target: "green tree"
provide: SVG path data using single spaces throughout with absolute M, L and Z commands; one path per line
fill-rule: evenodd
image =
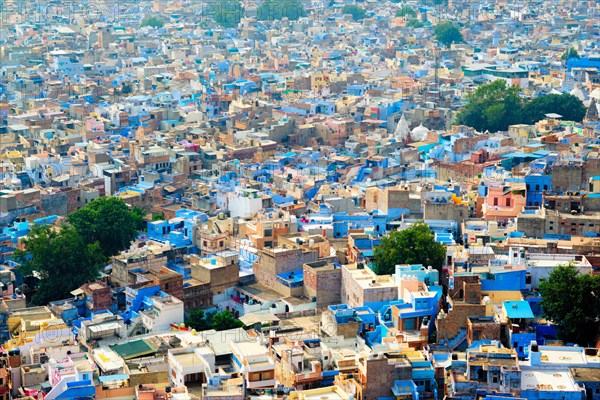
M 147 225 L 146 221 L 144 219 L 147 213 L 144 209 L 138 206 L 134 206 L 131 208 L 131 212 L 136 228 L 137 231 L 146 231 Z
M 406 26 L 412 28 L 420 28 L 426 25 L 421 21 L 415 18 L 412 18 L 407 21 Z
M 458 25 L 449 21 L 445 21 L 437 24 L 434 29 L 434 33 L 437 41 L 449 47 L 453 43 L 458 43 L 463 42 L 463 37 L 461 33 Z
M 409 15 L 413 17 L 416 17 L 416 13 L 414 9 L 412 7 L 406 6 L 404 6 L 398 10 L 395 15 L 397 17 L 403 17 Z
M 431 233 L 428 225 L 424 223 L 416 223 L 407 229 L 400 231 L 391 231 L 387 236 L 383 237 L 380 243 L 376 248 L 374 252 L 374 272 L 380 275 L 395 273 L 395 266 L 399 264 L 422 264 L 425 266 L 431 266 L 440 272 L 446 257 L 446 249 L 444 245 L 435 241 L 434 237 Z
M 346 4 L 342 9 L 342 14 L 351 14 L 354 21 L 358 21 L 364 19 L 366 15 L 366 13 L 365 9 L 356 5 L 352 4 Z
M 572 58 L 580 58 L 580 56 L 574 47 L 570 47 L 562 54 L 561 58 L 563 61 L 567 61 Z
M 163 214 L 161 213 L 159 214 L 154 214 L 152 217 L 152 221 L 158 221 L 165 220 L 165 218 Z
M 235 318 L 231 312 L 227 310 L 215 313 L 211 317 L 211 328 L 215 330 L 219 331 L 237 328 L 245 326 L 240 320 Z
M 197 309 L 191 309 L 188 313 L 185 319 L 185 325 L 197 331 L 202 331 L 206 330 L 211 329 L 210 323 L 207 319 L 203 310 Z
M 525 123 L 532 124 L 544 118 L 545 114 L 552 113 L 556 113 L 562 115 L 564 120 L 581 122 L 585 116 L 586 112 L 586 108 L 580 99 L 570 94 L 550 94 L 535 98 L 526 104 L 523 115 Z
M 140 26 L 140 27 L 151 26 L 149 27 L 162 28 L 164 25 L 164 20 L 157 16 L 147 16 L 141 21 Z
M 541 305 L 544 316 L 558 325 L 560 338 L 567 342 L 575 342 L 583 346 L 594 345 L 594 340 L 600 326 L 600 276 L 586 275 L 581 275 L 573 265 L 558 267 L 551 272 L 547 279 L 542 279 L 539 285 L 539 291 L 542 297 Z
M 121 199 L 117 197 L 101 197 L 89 203 L 84 207 L 71 214 L 67 217 L 68 222 L 73 226 L 86 243 L 91 243 L 98 242 L 103 253 L 106 258 L 112 256 L 129 247 L 131 242 L 136 236 L 138 229 L 141 225 L 142 218 L 140 209 L 129 210 L 128 205 Z
M 215 22 L 223 27 L 230 28 L 237 27 L 244 13 L 244 10 L 240 2 L 235 0 L 218 0 L 210 3 L 208 10 Z
M 286 18 L 290 20 L 296 20 L 302 17 L 306 16 L 306 11 L 301 1 L 299 0 L 266 0 L 257 8 L 257 19 L 263 21 L 271 21 Z
M 36 305 L 45 305 L 49 302 L 70 297 L 69 292 L 87 282 L 95 280 L 99 274 L 99 267 L 105 260 L 98 243 L 86 243 L 71 225 L 66 224 L 60 230 L 48 225 L 34 227 L 24 240 L 25 251 L 19 250 L 15 252 L 15 258 L 21 265 L 17 268 L 25 276 L 34 276 L 39 279 L 31 302 Z
M 504 131 L 511 125 L 520 123 L 524 120 L 522 115 L 524 103 L 523 99 L 519 95 L 520 89 L 515 86 L 507 87 L 503 80 L 498 80 L 488 84 L 479 86 L 474 93 L 470 93 L 467 97 L 467 104 L 457 115 L 457 123 L 469 126 L 481 131 L 489 130 L 491 132 Z

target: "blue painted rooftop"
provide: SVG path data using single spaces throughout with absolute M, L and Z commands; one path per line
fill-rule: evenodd
M 303 282 L 303 270 L 301 269 L 285 273 L 280 274 L 276 275 L 283 280 L 289 282 L 298 283 Z
M 504 307 L 506 310 L 507 316 L 512 319 L 533 319 L 534 317 L 533 313 L 530 306 L 528 302 L 522 300 L 520 301 L 504 301 Z

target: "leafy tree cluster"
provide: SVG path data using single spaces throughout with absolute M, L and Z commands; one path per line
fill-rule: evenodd
M 89 203 L 84 207 L 67 216 L 67 220 L 83 238 L 86 243 L 91 243 L 98 242 L 106 259 L 129 247 L 131 242 L 135 237 L 143 221 L 144 211 L 138 207 L 134 207 L 131 211 L 123 200 L 117 197 L 101 197 Z
M 434 32 L 437 41 L 449 47 L 453 43 L 458 43 L 463 42 L 463 38 L 462 34 L 458 25 L 454 23 L 449 21 L 445 21 L 438 24 L 434 27 Z
M 579 98 L 570 94 L 549 94 L 532 99 L 525 105 L 523 119 L 528 124 L 532 124 L 544 118 L 545 114 L 552 113 L 556 113 L 562 115 L 565 120 L 572 121 L 581 122 L 585 116 L 586 112 L 586 108 Z
M 240 320 L 235 318 L 234 316 L 229 310 L 221 311 L 211 314 L 206 313 L 202 310 L 198 309 L 190 310 L 185 320 L 185 325 L 197 331 L 202 331 L 212 329 L 219 331 L 243 327 L 245 326 Z
M 416 223 L 409 228 L 401 231 L 391 231 L 387 236 L 383 237 L 380 243 L 376 248 L 374 252 L 374 272 L 380 275 L 395 273 L 395 266 L 399 264 L 421 264 L 425 266 L 431 266 L 440 272 L 446 256 L 446 249 L 444 245 L 435 241 L 434 237 L 431 233 L 428 225 L 424 223 Z
M 409 15 L 413 17 L 416 17 L 416 13 L 414 9 L 412 7 L 406 6 L 404 6 L 398 10 L 395 15 L 397 17 L 403 17 Z
M 16 261 L 20 263 L 18 270 L 25 276 L 34 276 L 39 280 L 31 300 L 33 304 L 44 305 L 51 301 L 63 299 L 69 296 L 69 292 L 87 282 L 95 280 L 99 274 L 99 269 L 110 257 L 129 247 L 143 221 L 144 211 L 138 208 L 131 210 L 121 199 L 113 197 L 103 197 L 95 200 L 68 216 L 67 221 L 60 229 L 53 226 L 35 226 L 23 241 L 25 250 L 16 251 L 14 256 Z
M 559 337 L 566 342 L 573 342 L 585 346 L 593 346 L 595 337 L 600 328 L 600 275 L 585 275 L 579 274 L 576 268 L 572 265 L 558 267 L 551 272 L 548 278 L 541 281 L 538 289 L 542 297 L 541 305 L 544 316 L 559 326 Z
M 568 61 L 569 59 L 576 58 L 576 59 L 581 57 L 579 55 L 575 48 L 571 47 L 570 47 L 562 54 L 561 59 L 564 61 Z
M 141 21 L 140 26 L 140 27 L 151 26 L 149 27 L 162 28 L 165 24 L 164 20 L 157 16 L 147 16 Z
M 165 220 L 165 218 L 163 214 L 161 213 L 157 214 L 152 215 L 152 221 L 158 221 Z
M 426 24 L 416 18 L 412 18 L 407 21 L 406 26 L 412 28 L 420 28 L 424 26 Z
M 233 0 L 219 0 L 215 2 L 211 2 L 208 8 L 208 12 L 216 23 L 226 28 L 232 28 L 237 26 L 244 14 L 244 9 L 239 1 Z
M 22 264 L 17 269 L 25 276 L 34 276 L 39 279 L 35 292 L 31 300 L 32 304 L 41 305 L 67 297 L 69 292 L 85 283 L 96 279 L 99 274 L 99 268 L 105 260 L 100 247 L 99 243 L 87 243 L 83 238 L 74 228 L 68 225 L 64 226 L 59 230 L 49 225 L 35 226 L 24 241 L 26 252 L 18 249 L 14 255 L 16 260 Z
M 352 4 L 346 4 L 342 9 L 342 14 L 351 14 L 354 21 L 358 21 L 364 19 L 366 15 L 366 13 L 365 9 L 356 5 Z
M 487 131 L 494 132 L 507 130 L 510 125 L 519 124 L 532 124 L 544 118 L 545 114 L 556 113 L 562 115 L 564 119 L 580 122 L 585 117 L 586 109 L 582 102 L 575 96 L 568 94 L 551 94 L 538 97 L 528 101 L 520 96 L 520 88 L 515 86 L 507 86 L 503 79 L 488 84 L 479 86 L 475 91 L 467 96 L 467 105 L 457 114 L 457 123 L 469 126 L 481 131 Z
M 257 8 L 257 19 L 263 21 L 271 21 L 286 18 L 290 20 L 296 20 L 302 17 L 306 16 L 306 11 L 301 1 L 299 0 L 266 0 Z

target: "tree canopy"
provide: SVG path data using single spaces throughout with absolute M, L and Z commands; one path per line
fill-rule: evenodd
M 509 125 L 520 123 L 522 120 L 523 99 L 519 96 L 520 88 L 513 86 L 507 87 L 503 80 L 498 80 L 488 84 L 479 86 L 474 93 L 470 93 L 467 97 L 467 104 L 459 113 L 457 117 L 457 123 L 467 125 L 481 131 L 489 130 L 491 132 L 507 130 Z
M 585 116 L 586 112 L 586 108 L 579 98 L 570 94 L 550 94 L 535 98 L 526 104 L 523 115 L 525 123 L 532 124 L 544 118 L 545 114 L 552 113 L 556 113 L 562 115 L 564 120 L 581 122 Z
M 163 214 L 161 213 L 157 214 L 152 215 L 152 221 L 158 221 L 165 220 L 165 218 Z
M 559 113 L 564 119 L 579 122 L 584 118 L 586 110 L 582 102 L 576 97 L 569 94 L 552 94 L 540 96 L 529 101 L 520 96 L 520 88 L 516 86 L 507 86 L 503 80 L 498 80 L 491 83 L 479 86 L 474 92 L 467 95 L 467 104 L 457 115 L 456 122 L 483 131 L 487 130 L 491 132 L 506 131 L 510 125 L 519 124 L 532 124 L 544 118 L 546 113 Z
M 407 21 L 406 26 L 412 28 L 420 28 L 426 25 L 421 21 L 416 18 L 412 18 Z
M 541 305 L 544 316 L 558 325 L 559 329 L 559 337 L 566 342 L 574 342 L 584 346 L 592 345 L 600 325 L 600 276 L 586 275 L 579 274 L 576 268 L 570 264 L 566 266 L 560 266 L 552 271 L 547 279 L 543 279 L 538 286 L 542 298 Z
M 162 28 L 164 25 L 164 20 L 157 16 L 147 16 L 141 21 L 140 26 L 140 27 L 151 26 L 149 27 Z
M 230 311 L 226 310 L 222 311 L 216 313 L 212 315 L 211 322 L 211 328 L 218 331 L 244 327 L 244 324 L 240 320 L 235 318 L 233 314 Z
M 240 21 L 244 13 L 244 9 L 238 0 L 219 0 L 210 3 L 208 10 L 215 22 L 223 27 L 228 28 L 236 27 Z
M 346 4 L 342 9 L 342 14 L 348 14 L 352 15 L 353 20 L 358 21 L 364 19 L 366 15 L 366 13 L 365 9 L 356 5 L 352 4 Z
M 562 54 L 561 58 L 562 60 L 567 61 L 572 58 L 580 58 L 579 54 L 578 53 L 575 48 L 571 47 L 570 47 Z
M 243 327 L 245 326 L 240 320 L 235 318 L 233 314 L 228 310 L 218 312 L 210 314 L 198 309 L 189 310 L 187 317 L 185 319 L 185 325 L 197 331 L 202 331 L 212 329 L 219 331 Z
M 186 326 L 187 326 L 198 331 L 202 331 L 210 329 L 210 323 L 207 319 L 204 311 L 199 309 L 193 309 L 188 312 L 184 322 Z
M 441 270 L 446 256 L 446 249 L 444 245 L 435 241 L 434 237 L 431 233 L 428 225 L 424 223 L 417 223 L 406 229 L 401 231 L 391 231 L 387 236 L 383 237 L 380 243 L 376 248 L 374 252 L 374 272 L 380 275 L 394 273 L 396 264 L 421 264 L 425 266 L 431 266 L 437 270 Z
M 287 17 L 290 20 L 296 20 L 307 15 L 304 7 L 300 0 L 266 0 L 257 9 L 257 20 L 268 21 L 279 20 Z
M 416 17 L 416 13 L 414 9 L 412 7 L 406 6 L 404 6 L 398 10 L 395 15 L 397 17 L 403 17 L 409 15 L 413 17 Z
M 69 292 L 87 282 L 95 280 L 99 274 L 99 268 L 105 260 L 98 243 L 86 243 L 71 225 L 66 224 L 59 231 L 50 225 L 40 226 L 35 226 L 24 240 L 25 251 L 19 250 L 15 252 L 15 259 L 21 264 L 17 269 L 25 276 L 34 276 L 39 279 L 31 303 L 38 305 L 45 305 L 49 302 L 70 297 Z
M 458 25 L 454 23 L 449 21 L 445 21 L 438 24 L 434 27 L 434 32 L 437 41 L 449 47 L 453 43 L 459 43 L 463 41 L 463 37 Z
M 84 207 L 69 215 L 67 219 L 83 239 L 86 244 L 98 242 L 100 246 L 102 254 L 107 258 L 116 254 L 123 250 L 127 249 L 135 238 L 138 230 L 142 225 L 143 210 L 136 208 L 129 210 L 128 206 L 122 199 L 115 197 L 101 197 L 89 203 Z

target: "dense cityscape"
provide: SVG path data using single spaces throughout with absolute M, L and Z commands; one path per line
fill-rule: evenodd
M 0 0 L 0 399 L 55 400 L 600 400 L 600 3 L 596 0 L 153 0 Z

